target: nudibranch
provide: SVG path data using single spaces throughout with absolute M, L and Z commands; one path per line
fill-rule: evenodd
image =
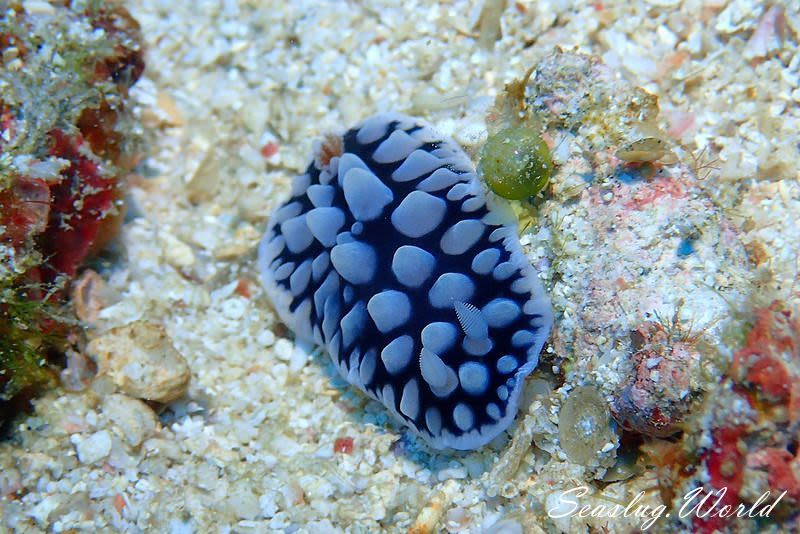
M 282 320 L 300 339 L 325 347 L 344 379 L 384 405 L 392 415 L 437 449 L 471 450 L 481 447 L 507 429 L 516 415 L 525 377 L 537 366 L 540 352 L 552 324 L 551 308 L 536 273 L 522 252 L 515 219 L 502 201 L 487 194 L 470 160 L 461 147 L 420 120 L 397 113 L 381 113 L 368 118 L 340 136 L 332 136 L 316 145 L 314 159 L 305 172 L 294 179 L 290 199 L 273 214 L 259 248 L 259 266 L 264 286 Z

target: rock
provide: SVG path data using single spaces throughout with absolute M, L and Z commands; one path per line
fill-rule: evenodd
M 107 457 L 111 450 L 111 446 L 112 442 L 110 432 L 103 430 L 95 433 L 84 439 L 77 442 L 76 449 L 79 461 L 85 464 L 92 464 Z
M 115 328 L 90 342 L 86 350 L 96 361 L 99 375 L 108 375 L 120 391 L 132 397 L 159 402 L 168 402 L 176 399 L 185 394 L 190 378 L 190 370 L 184 358 L 173 346 L 169 337 L 163 328 L 159 325 L 143 321 L 136 321 L 126 325 Z
M 61 504 L 64 498 L 61 494 L 55 494 L 44 498 L 38 503 L 30 508 L 26 515 L 34 519 L 38 526 L 43 529 L 49 525 L 48 521 L 50 516 Z
M 260 509 L 258 496 L 253 493 L 244 483 L 234 484 L 227 498 L 230 508 L 235 511 L 240 519 L 247 520 L 254 520 L 260 515 Z
M 111 422 L 118 427 L 127 443 L 133 447 L 137 447 L 146 439 L 152 436 L 157 427 L 156 416 L 152 410 L 142 401 L 119 394 L 113 394 L 104 399 L 102 405 L 102 411 Z
M 21 476 L 18 470 L 12 467 L 10 468 L 5 465 L 1 471 L 0 469 L 0 497 L 6 497 L 14 494 L 22 488 L 21 480 Z
M 166 231 L 161 231 L 159 234 L 159 240 L 166 260 L 169 264 L 177 269 L 188 268 L 195 264 L 196 259 L 191 247 L 172 234 Z

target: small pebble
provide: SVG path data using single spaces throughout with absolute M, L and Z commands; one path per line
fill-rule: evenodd
M 167 402 L 177 399 L 186 393 L 191 374 L 184 357 L 173 346 L 171 340 L 162 326 L 144 321 L 137 321 L 127 325 L 115 328 L 89 343 L 87 351 L 95 360 L 98 366 L 98 373 L 110 376 L 117 388 L 128 395 L 136 398 L 161 402 Z
M 126 442 L 132 447 L 136 447 L 155 432 L 157 424 L 155 415 L 151 408 L 142 401 L 119 394 L 113 394 L 103 400 L 102 411 L 109 420 L 119 428 Z
M 231 509 L 235 510 L 239 518 L 245 520 L 255 520 L 260 514 L 259 498 L 251 491 L 246 483 L 241 482 L 232 487 L 227 499 Z
M 77 455 L 80 462 L 86 464 L 91 464 L 106 458 L 110 454 L 112 442 L 110 433 L 105 430 L 97 432 L 82 440 L 78 436 L 73 436 L 73 442 L 78 441 L 76 448 Z
M 291 358 L 294 348 L 293 343 L 287 339 L 281 337 L 275 344 L 274 348 L 277 358 L 283 361 L 287 361 Z
M 523 534 L 525 531 L 522 525 L 516 521 L 509 519 L 505 519 L 496 523 L 484 531 L 487 534 Z
M 570 511 L 572 508 L 571 499 L 575 498 L 568 494 L 564 491 L 555 491 L 546 496 L 545 507 L 548 517 L 552 518 L 555 524 L 561 532 L 570 532 Z
M 170 233 L 162 232 L 159 236 L 166 261 L 175 268 L 187 268 L 192 266 L 196 261 L 195 256 L 190 246 L 181 241 Z
M 221 307 L 222 314 L 228 319 L 233 320 L 240 320 L 245 315 L 247 308 L 247 301 L 242 297 L 228 299 L 222 302 Z
M 264 330 L 258 334 L 255 339 L 258 344 L 264 347 L 268 347 L 272 346 L 275 342 L 275 337 L 274 333 L 270 330 Z
M 21 477 L 19 471 L 14 468 L 4 468 L 0 473 L 0 496 L 7 496 L 16 492 L 21 489 Z

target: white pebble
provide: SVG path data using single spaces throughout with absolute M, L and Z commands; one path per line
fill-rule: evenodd
M 106 430 L 101 430 L 78 442 L 76 446 L 76 451 L 80 462 L 86 464 L 91 464 L 106 458 L 110 454 L 112 442 L 110 433 Z M 77 436 L 73 436 L 73 440 L 77 441 Z
M 273 332 L 269 329 L 265 329 L 258 334 L 255 339 L 258 344 L 264 347 L 272 346 L 275 342 L 275 336 Z

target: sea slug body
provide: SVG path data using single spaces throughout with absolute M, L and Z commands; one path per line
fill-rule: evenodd
M 491 441 L 513 422 L 525 378 L 537 366 L 540 351 L 552 324 L 551 308 L 535 272 L 521 251 L 515 219 L 502 202 L 486 194 L 469 158 L 455 142 L 446 138 L 418 119 L 395 113 L 382 113 L 368 118 L 339 137 L 331 137 L 315 148 L 316 155 L 304 174 L 294 180 L 290 199 L 273 214 L 259 248 L 259 267 L 264 285 L 280 317 L 300 339 L 325 347 L 346 380 L 386 406 L 387 410 L 435 448 L 476 449 Z

